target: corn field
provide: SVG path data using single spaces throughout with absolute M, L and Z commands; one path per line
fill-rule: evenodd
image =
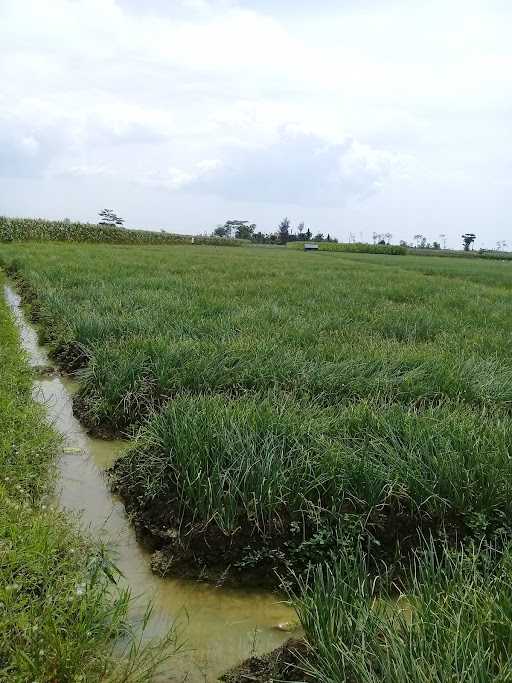
M 111 227 L 96 224 L 38 219 L 14 218 L 0 216 L 0 242 L 37 241 L 83 242 L 98 243 L 133 244 L 201 244 L 231 246 L 240 246 L 244 244 L 243 240 L 227 239 L 212 237 L 182 235 L 150 231 Z

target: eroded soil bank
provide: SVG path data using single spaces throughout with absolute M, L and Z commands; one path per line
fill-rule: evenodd
M 14 314 L 32 367 L 42 371 L 34 385 L 34 397 L 45 405 L 50 421 L 64 438 L 63 452 L 59 462 L 60 485 L 58 504 L 80 518 L 81 523 L 97 538 L 113 547 L 116 562 L 133 594 L 139 598 L 133 612 L 134 619 L 143 612 L 148 599 L 154 603 L 154 615 L 147 632 L 148 638 L 164 633 L 174 621 L 178 619 L 180 638 L 186 641 L 186 652 L 170 661 L 164 680 L 187 676 L 188 681 L 214 681 L 222 673 L 249 657 L 264 654 L 280 646 L 288 636 L 295 614 L 277 594 L 266 591 L 221 588 L 202 582 L 160 578 L 151 571 L 149 554 L 137 542 L 121 501 L 111 494 L 103 471 L 113 463 L 126 443 L 118 441 L 110 442 L 90 438 L 73 415 L 72 394 L 76 387 L 72 382 L 51 371 L 51 363 L 45 349 L 39 345 L 36 332 L 25 320 L 19 297 L 12 288 L 6 287 L 5 296 Z
M 255 656 L 249 658 L 239 665 L 234 667 L 220 678 L 226 683 L 245 683 L 249 681 L 257 681 L 261 683 L 270 683 L 274 681 L 304 681 L 308 683 L 313 683 L 312 679 L 303 673 L 302 664 L 309 652 L 308 648 L 304 640 L 291 638 L 282 645 L 265 655 L 259 657 Z

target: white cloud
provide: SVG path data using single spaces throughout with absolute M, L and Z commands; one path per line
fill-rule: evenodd
M 373 206 L 376 194 L 383 198 L 372 220 L 396 223 L 395 205 L 397 193 L 419 207 L 424 206 L 424 186 L 435 180 L 441 200 L 451 193 L 464 222 L 474 221 L 479 211 L 469 212 L 460 198 L 463 185 L 482 206 L 489 206 L 491 186 L 503 186 L 510 177 L 510 125 L 512 52 L 508 32 L 512 11 L 500 0 L 426 3 L 406 0 L 314 3 L 260 0 L 146 0 L 3 0 L 0 4 L 0 175 L 5 178 L 105 179 L 130 193 L 134 185 L 147 189 L 147 197 L 166 217 L 165 192 L 216 195 L 227 213 L 231 203 L 249 202 L 254 221 L 267 216 L 268 204 L 299 203 L 320 217 L 321 207 Z M 196 201 L 191 208 L 201 228 L 207 218 L 215 225 L 217 217 L 202 216 Z M 5 212 L 16 199 L 11 191 L 0 197 Z M 25 194 L 25 207 L 30 212 L 30 193 Z
M 209 194 L 218 194 L 230 200 L 254 202 L 258 201 L 310 205 L 341 206 L 351 199 L 361 199 L 377 191 L 395 170 L 404 166 L 407 160 L 399 155 L 393 155 L 361 144 L 349 138 L 341 143 L 332 143 L 313 134 L 302 131 L 296 127 L 282 128 L 278 139 L 271 145 L 260 147 L 239 146 L 228 151 L 224 160 L 208 166 L 202 165 L 200 173 L 192 174 L 183 182 L 182 187 L 190 191 Z

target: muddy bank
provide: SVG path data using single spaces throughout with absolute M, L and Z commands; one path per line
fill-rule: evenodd
M 290 571 L 290 559 L 295 541 L 287 532 L 276 533 L 264 540 L 255 533 L 255 528 L 239 528 L 231 534 L 227 534 L 214 524 L 190 524 L 174 515 L 171 506 L 160 501 L 154 506 L 145 506 L 129 487 L 124 486 L 118 474 L 123 465 L 120 461 L 107 471 L 114 492 L 123 502 L 138 540 L 151 555 L 151 568 L 158 576 L 177 576 L 208 581 L 217 585 L 236 586 L 257 586 L 275 589 L 280 587 L 281 581 Z
M 296 681 L 308 683 L 314 683 L 314 679 L 304 674 L 303 667 L 304 660 L 308 657 L 309 649 L 304 640 L 298 639 L 290 639 L 281 646 L 266 655 L 259 657 L 251 657 L 239 665 L 226 672 L 220 679 L 226 683 L 247 683 L 247 681 L 256 681 L 260 683 L 269 683 L 273 681 L 280 681 L 289 682 Z
M 154 572 L 161 576 L 176 576 L 206 580 L 219 585 L 258 585 L 270 589 L 293 585 L 297 574 L 304 574 L 311 565 L 331 561 L 351 548 L 364 547 L 369 555 L 369 570 L 378 576 L 386 565 L 388 575 L 398 583 L 426 537 L 456 547 L 469 533 L 459 515 L 446 513 L 443 517 L 410 512 L 406 509 L 395 509 L 391 506 L 370 510 L 348 506 L 336 520 L 326 515 L 323 523 L 315 524 L 304 519 L 290 518 L 286 510 L 281 510 L 274 525 L 264 534 L 253 524 L 248 523 L 241 514 L 238 524 L 232 533 L 226 533 L 212 520 L 202 523 L 185 514 L 179 515 L 174 502 L 179 494 L 170 487 L 167 497 L 148 498 L 132 479 L 129 459 L 121 458 L 108 472 L 113 489 L 123 502 L 139 541 L 152 554 L 151 565 Z

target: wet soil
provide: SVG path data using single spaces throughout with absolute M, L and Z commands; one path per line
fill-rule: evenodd
M 304 675 L 302 664 L 308 655 L 308 646 L 302 639 L 290 639 L 281 646 L 266 655 L 260 657 L 252 656 L 239 665 L 225 673 L 220 679 L 226 683 L 246 683 L 251 680 L 260 683 L 269 683 L 273 681 L 293 682 L 291 681 L 313 683 L 314 679 Z

